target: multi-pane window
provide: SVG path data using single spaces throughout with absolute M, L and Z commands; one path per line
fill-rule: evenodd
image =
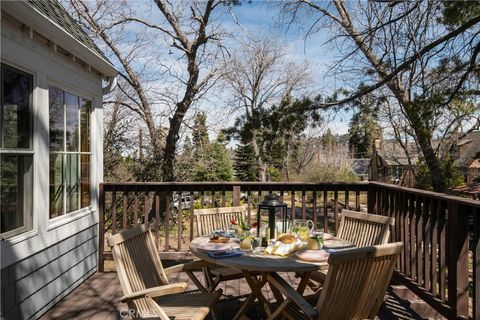
M 50 170 L 49 174 L 50 180 L 50 219 L 86 207 L 90 206 L 90 160 L 91 156 L 90 149 L 90 116 L 91 102 L 68 92 L 51 86 L 49 90 L 49 110 L 50 118 L 49 129 L 50 137 L 49 141 L 50 155 Z
M 0 116 L 1 120 L 0 171 L 0 193 L 1 221 L 0 225 L 2 238 L 7 238 L 32 229 L 33 169 L 32 170 L 33 154 L 32 131 L 33 133 L 32 115 L 33 76 L 1 63 L 1 107 Z

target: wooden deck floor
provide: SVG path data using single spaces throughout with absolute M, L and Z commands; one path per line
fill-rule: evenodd
M 115 271 L 106 273 L 96 273 L 56 305 L 43 316 L 40 320 L 65 320 L 69 319 L 88 320 L 101 320 L 126 319 L 126 317 L 122 317 L 122 310 L 127 310 L 127 306 L 117 301 L 123 294 Z M 236 296 L 249 294 L 250 290 L 245 280 L 232 280 L 218 286 L 223 289 L 225 296 L 217 305 L 216 309 L 222 319 L 232 319 L 235 313 L 238 309 L 242 301 L 237 299 L 230 299 Z M 401 320 L 420 319 L 408 306 L 391 292 L 389 292 L 388 299 L 383 305 L 377 318 L 380 320 L 395 319 Z M 196 289 L 185 273 L 180 273 L 169 276 L 171 283 L 184 281 L 189 284 L 188 290 L 194 290 Z M 262 319 L 261 313 L 253 307 L 248 317 L 252 319 Z M 288 281 L 295 284 L 299 281 L 292 275 L 286 273 L 281 275 Z M 265 288 L 264 293 L 268 299 L 274 298 L 269 290 Z M 203 277 L 200 273 L 198 277 Z

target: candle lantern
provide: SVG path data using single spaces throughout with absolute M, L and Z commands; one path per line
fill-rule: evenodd
M 266 234 L 267 239 L 274 239 L 276 235 L 275 235 L 277 228 L 279 232 L 285 233 L 288 227 L 287 206 L 286 204 L 281 202 L 279 196 L 275 194 L 269 194 L 265 196 L 263 201 L 258 205 L 257 218 L 257 229 L 259 238 L 260 234 L 261 217 L 267 215 L 268 217 L 268 234 Z M 277 224 L 277 219 L 279 220 Z

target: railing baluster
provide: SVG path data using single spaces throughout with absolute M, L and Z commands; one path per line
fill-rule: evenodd
M 345 193 L 345 209 L 349 210 L 350 209 L 349 202 L 349 190 L 346 190 Z
M 111 227 L 112 235 L 116 234 L 117 215 L 116 208 L 116 189 L 114 186 L 112 193 L 112 210 Z
M 138 212 L 139 208 L 138 195 L 138 191 L 137 186 L 135 186 L 134 197 L 134 208 L 133 223 L 135 226 L 138 225 Z
M 306 219 L 306 203 L 305 194 L 305 190 L 302 190 L 302 219 Z
M 338 194 L 338 190 L 335 190 L 334 193 L 334 222 L 335 234 L 337 234 L 339 225 L 338 216 L 339 211 Z
M 416 224 L 415 209 L 415 202 L 413 196 L 411 196 L 410 199 L 409 210 L 410 224 L 409 237 L 410 251 L 409 253 L 410 267 L 409 271 L 412 279 L 416 281 L 416 270 L 415 255 L 416 251 L 415 244 L 416 239 L 415 238 L 415 228 Z
M 416 198 L 416 210 L 415 214 L 416 218 L 416 228 L 415 232 L 416 244 L 416 267 L 417 281 L 421 286 L 423 283 L 423 270 L 422 239 L 422 198 L 417 195 Z
M 329 191 L 325 190 L 323 192 L 323 210 L 324 228 L 324 232 L 329 232 L 328 225 L 328 209 L 327 205 L 328 199 L 328 192 Z
M 436 199 L 432 199 L 431 206 L 431 213 L 430 226 L 431 230 L 430 237 L 431 246 L 430 255 L 431 262 L 430 263 L 430 292 L 435 295 L 438 295 L 438 278 L 437 267 L 438 262 L 437 258 L 438 252 L 438 240 L 437 242 L 438 234 L 438 220 L 437 216 L 438 212 L 438 202 Z
M 160 251 L 160 225 L 160 195 L 157 191 L 154 196 L 155 206 L 154 205 L 155 211 L 155 239 L 157 247 L 157 251 Z
M 423 209 L 422 225 L 423 241 L 423 262 L 424 260 L 423 266 L 424 286 L 426 290 L 430 290 L 430 265 L 431 261 L 430 256 L 430 249 L 431 245 L 430 238 L 431 233 L 430 209 L 430 202 L 428 198 L 424 198 Z
M 222 205 L 220 206 L 225 207 L 226 207 L 226 192 L 224 188 L 221 193 L 221 203 Z
M 440 298 L 445 301 L 446 297 L 446 271 L 447 267 L 446 262 L 446 219 L 446 207 L 445 202 L 441 201 L 439 207 L 438 215 L 439 223 L 439 259 L 440 263 L 439 270 L 439 288 Z
M 194 211 L 194 195 L 192 191 L 191 196 L 191 198 L 189 210 L 189 218 L 190 232 L 189 238 L 191 242 L 194 238 L 194 225 L 195 223 L 194 218 L 195 220 Z M 200 230 L 197 230 L 197 235 L 199 231 Z
M 170 209 L 171 208 L 170 203 L 170 198 L 172 194 L 170 191 L 166 193 L 166 197 L 165 199 L 166 203 L 165 210 L 166 210 L 165 215 L 165 221 L 164 225 L 165 229 L 165 246 L 164 251 L 169 251 L 170 249 L 170 244 L 169 246 L 170 238 L 170 218 L 171 214 Z M 178 210 L 181 210 L 181 204 L 182 206 L 181 199 L 181 194 L 179 197 L 179 206 Z
M 473 319 L 480 319 L 480 208 L 476 208 L 473 212 L 473 227 L 472 249 L 473 255 L 472 259 L 473 273 L 473 300 L 472 298 L 473 306 Z
M 355 196 L 355 205 L 356 211 L 360 211 L 361 210 L 360 203 L 360 192 L 361 191 L 357 190 Z
M 122 229 L 126 229 L 127 228 L 128 216 L 128 191 L 124 191 L 122 196 L 123 198 L 123 208 L 122 212 L 123 216 L 123 220 Z
M 291 193 L 291 212 L 292 220 L 295 220 L 296 209 L 295 204 L 295 191 L 292 190 Z
M 313 216 L 314 228 L 317 229 L 318 229 L 318 224 L 317 207 L 317 192 L 315 189 L 312 194 L 313 199 Z

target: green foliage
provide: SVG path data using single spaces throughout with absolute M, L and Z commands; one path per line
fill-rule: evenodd
M 464 184 L 464 177 L 454 165 L 454 158 L 451 156 L 447 156 L 440 160 L 441 170 L 441 174 L 444 176 L 447 188 L 452 188 L 456 186 Z M 427 165 L 422 161 L 418 166 L 416 173 L 415 183 L 415 187 L 420 189 L 427 190 L 433 190 L 432 179 L 432 175 Z
M 251 144 L 239 144 L 235 151 L 235 158 L 233 166 L 236 178 L 241 181 L 257 181 L 258 177 L 258 166 Z
M 223 143 L 225 140 L 224 134 L 220 134 L 216 141 L 210 143 L 208 136 L 208 129 L 206 125 L 206 117 L 205 113 L 198 113 L 194 121 L 194 125 L 192 134 L 194 146 L 193 154 L 190 169 L 192 172 L 191 180 L 196 181 L 230 181 L 233 177 L 233 171 L 231 162 L 228 151 Z
M 371 95 L 366 95 L 353 102 L 353 106 L 356 110 L 350 122 L 349 135 L 349 148 L 353 151 L 356 158 L 370 158 L 372 154 L 372 146 L 375 139 L 381 137 L 381 130 L 378 119 L 378 114 L 380 106 L 375 101 Z
M 468 0 L 457 0 L 455 1 L 442 1 L 441 3 L 443 6 L 443 16 L 441 22 L 451 28 L 456 27 L 464 23 L 470 19 L 476 16 L 480 15 L 480 2 L 476 1 Z

